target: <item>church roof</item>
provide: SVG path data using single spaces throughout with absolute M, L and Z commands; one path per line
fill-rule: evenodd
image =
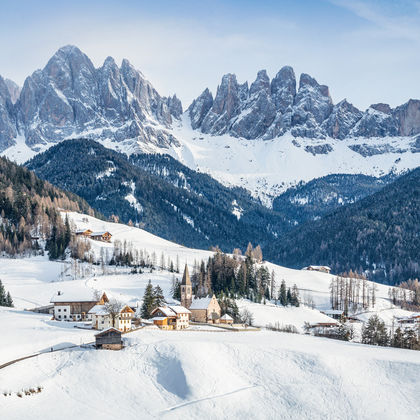
M 205 298 L 197 298 L 192 301 L 190 308 L 190 310 L 193 309 L 193 310 L 206 309 L 207 311 L 208 306 L 209 306 L 212 299 L 213 298 L 207 297 Z
M 185 267 L 182 280 L 182 285 L 191 285 L 191 282 L 189 273 L 187 264 L 186 263 Z

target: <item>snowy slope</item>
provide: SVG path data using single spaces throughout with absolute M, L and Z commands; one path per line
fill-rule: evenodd
M 11 397 L 0 395 L 3 413 L 9 420 L 27 418 L 29 412 L 32 418 L 53 419 L 57 418 L 104 419 L 124 418 L 213 419 L 219 418 L 288 419 L 319 419 L 324 418 L 347 419 L 417 419 L 420 413 L 417 384 L 420 373 L 420 360 L 418 352 L 397 349 L 363 346 L 312 337 L 270 332 L 217 333 L 192 331 L 174 332 L 143 330 L 125 336 L 127 348 L 118 352 L 80 349 L 44 355 L 18 363 L 0 371 L 1 390 L 12 391 Z M 43 386 L 42 393 L 19 399 L 15 394 L 19 389 Z
M 362 174 L 374 176 L 381 176 L 393 171 L 398 173 L 408 169 L 412 169 L 420 165 L 420 154 L 410 151 L 414 139 L 409 137 L 363 138 L 353 138 L 341 140 L 331 138 L 323 139 L 295 138 L 289 133 L 271 140 L 256 139 L 248 140 L 227 135 L 213 136 L 192 130 L 188 115 L 184 114 L 182 122 L 174 124 L 173 132 L 181 144 L 181 147 L 173 146 L 171 154 L 176 158 L 189 167 L 209 174 L 225 185 L 241 186 L 250 190 L 253 195 L 261 198 L 264 203 L 270 206 L 272 198 L 300 181 L 307 181 L 330 174 L 340 173 L 349 174 Z M 361 144 L 381 151 L 371 156 L 363 156 L 350 148 L 356 144 L 359 148 Z M 313 150 L 326 144 L 331 146 L 332 150 L 325 154 L 321 153 L 315 154 L 304 149 Z

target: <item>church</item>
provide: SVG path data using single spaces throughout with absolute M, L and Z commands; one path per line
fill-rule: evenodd
M 220 323 L 221 309 L 219 304 L 215 295 L 211 297 L 199 298 L 193 298 L 191 281 L 187 265 L 186 264 L 181 285 L 181 305 L 190 310 L 191 314 L 191 321 L 205 323 Z

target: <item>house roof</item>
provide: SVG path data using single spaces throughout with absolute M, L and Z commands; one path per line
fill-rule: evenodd
M 76 233 L 81 233 L 88 232 L 86 231 L 93 232 L 89 229 L 78 229 L 77 228 Z
M 193 309 L 198 310 L 203 309 L 207 309 L 212 299 L 213 298 L 206 297 L 208 298 L 197 298 L 193 300 L 190 306 L 190 310 Z
M 105 329 L 100 332 L 96 334 L 95 333 L 95 337 L 103 335 L 107 333 L 108 332 L 112 331 L 116 332 L 121 335 L 121 331 L 120 331 L 117 329 L 113 327 L 108 327 L 110 328 Z
M 101 315 L 108 315 L 108 313 L 106 309 L 105 305 L 96 305 L 90 310 L 89 310 L 88 314 Z
M 191 314 L 191 312 L 186 308 L 180 305 L 169 305 L 169 308 L 174 312 L 177 314 Z
M 330 309 L 328 310 L 322 310 L 321 312 L 327 315 L 341 315 L 345 312 L 341 310 L 334 310 Z
M 230 315 L 226 314 L 225 314 L 219 319 L 226 320 L 233 320 L 233 319 Z
M 82 290 L 62 291 L 57 291 L 53 296 L 50 301 L 51 303 L 70 302 L 98 302 L 105 293 L 106 292 L 100 291 L 99 294 L 97 290 L 89 289 L 80 289 Z M 99 296 L 99 299 L 96 297 Z
M 152 320 L 161 321 L 165 320 L 166 319 L 168 318 L 166 317 L 153 317 Z
M 159 310 L 161 312 L 167 317 L 176 317 L 178 313 L 179 314 L 186 313 L 186 314 L 190 314 L 191 312 L 186 308 L 180 305 L 170 305 L 172 306 L 160 307 L 159 307 L 152 311 L 152 315 Z
M 101 236 L 105 234 L 107 234 L 111 235 L 110 232 L 106 231 L 100 231 L 96 232 L 92 232 L 91 235 L 92 236 Z
M 152 316 L 155 312 L 159 311 L 163 313 L 166 317 L 175 317 L 176 315 L 177 314 L 168 307 L 156 307 L 152 312 Z
M 302 270 L 307 270 L 311 268 L 312 269 L 317 270 L 322 269 L 331 270 L 331 268 L 327 266 L 310 265 L 308 266 L 303 268 Z

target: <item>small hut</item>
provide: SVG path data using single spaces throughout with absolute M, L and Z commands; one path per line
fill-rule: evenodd
M 230 315 L 226 314 L 224 314 L 220 319 L 220 323 L 223 324 L 231 324 L 229 325 L 233 324 L 233 319 Z
M 121 332 L 115 328 L 111 327 L 106 329 L 95 335 L 96 347 L 99 349 L 118 350 L 122 349 L 123 343 L 121 337 Z

